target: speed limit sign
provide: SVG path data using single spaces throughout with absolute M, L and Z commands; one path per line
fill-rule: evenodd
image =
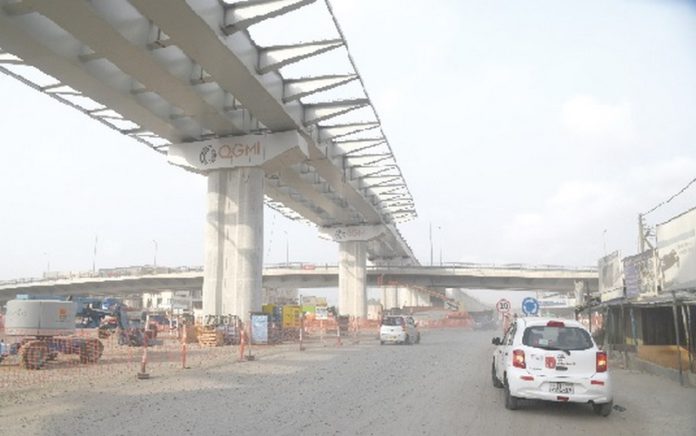
M 496 304 L 496 310 L 500 313 L 507 313 L 509 312 L 511 308 L 511 304 L 509 300 L 503 298 L 499 300 Z

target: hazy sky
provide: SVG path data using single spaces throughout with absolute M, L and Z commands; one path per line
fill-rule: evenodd
M 432 222 L 436 263 L 441 249 L 445 262 L 456 261 L 591 265 L 604 253 L 604 229 L 608 252 L 619 248 L 625 256 L 636 251 L 638 213 L 648 210 L 696 177 L 696 4 L 684 1 L 479 1 L 333 0 L 334 8 L 416 202 L 419 219 L 399 226 L 422 263 L 429 263 L 428 225 Z M 200 265 L 203 261 L 204 179 L 168 165 L 164 157 L 3 75 L 0 79 L 0 113 L 3 157 L 0 161 L 0 280 L 39 275 L 48 267 L 62 271 L 91 269 L 94 238 L 98 235 L 97 268 L 152 263 L 156 239 L 159 265 Z M 290 261 L 337 262 L 337 245 L 318 239 L 316 230 L 267 211 L 265 262 L 285 262 L 285 241 L 289 242 Z M 652 225 L 696 205 L 696 186 L 648 218 Z

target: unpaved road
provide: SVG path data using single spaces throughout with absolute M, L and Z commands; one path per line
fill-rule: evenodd
M 527 403 L 521 411 L 506 411 L 503 406 L 503 392 L 490 386 L 490 334 L 458 330 L 424 331 L 422 344 L 411 346 L 379 346 L 373 339 L 339 348 L 311 343 L 302 354 L 291 345 L 259 352 L 257 361 L 240 363 L 213 362 L 190 369 L 169 371 L 146 381 L 137 381 L 131 376 L 76 381 L 69 386 L 48 384 L 40 389 L 5 392 L 0 399 L 0 435 L 65 435 L 90 434 L 115 436 L 123 434 L 162 435 L 196 434 L 207 435 L 329 435 L 380 435 L 393 434 L 416 435 L 503 435 L 507 434 L 550 435 L 696 435 L 696 389 L 683 388 L 668 380 L 635 372 L 615 369 L 615 403 L 627 408 L 606 418 L 595 416 L 588 405 Z

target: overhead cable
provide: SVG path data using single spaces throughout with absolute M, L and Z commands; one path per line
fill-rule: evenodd
M 678 192 L 670 197 L 666 200 L 660 203 L 648 211 L 641 215 L 645 216 L 653 212 L 657 209 L 669 203 L 677 197 L 685 192 L 689 187 L 695 183 L 696 183 L 696 178 L 694 178 L 685 186 Z

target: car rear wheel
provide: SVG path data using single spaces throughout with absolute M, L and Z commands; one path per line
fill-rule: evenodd
M 519 408 L 519 399 L 511 394 L 510 392 L 509 385 L 506 380 L 504 385 L 505 401 L 505 408 L 509 410 L 515 410 Z
M 613 407 L 613 402 L 607 402 L 609 403 L 596 404 L 592 404 L 593 409 L 595 413 L 604 417 L 606 417 L 610 415 L 612 411 Z
M 492 367 L 492 382 L 494 387 L 497 388 L 503 388 L 504 386 L 497 377 L 495 367 L 495 363 L 493 360 Z

